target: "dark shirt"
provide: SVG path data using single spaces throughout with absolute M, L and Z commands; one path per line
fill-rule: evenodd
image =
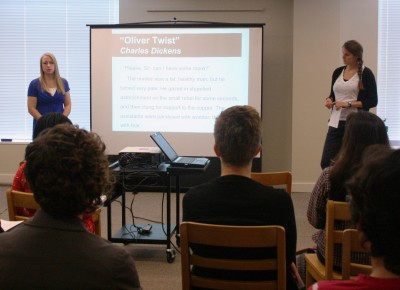
M 191 188 L 185 195 L 183 199 L 183 221 L 189 221 L 213 224 L 234 225 L 280 225 L 285 228 L 286 238 L 286 260 L 288 269 L 290 264 L 295 261 L 296 241 L 296 228 L 293 204 L 290 195 L 283 190 L 268 187 L 256 182 L 249 178 L 241 176 L 230 175 L 219 177 L 201 185 Z M 225 257 L 233 255 L 249 259 L 255 256 L 259 257 L 269 251 L 244 251 L 240 249 L 224 249 L 224 250 L 206 247 L 199 247 L 194 246 L 193 250 L 198 253 L 204 255 L 218 257 Z M 219 271 L 210 271 L 210 269 L 195 269 L 196 273 L 202 275 L 211 277 L 216 276 L 227 278 L 256 279 L 265 279 L 265 273 L 254 273 L 254 275 L 250 275 L 246 272 L 246 277 L 240 277 L 240 273 L 223 273 Z M 288 273 L 287 276 L 287 288 L 291 289 L 295 285 Z
M 78 217 L 65 220 L 55 219 L 42 210 L 38 210 L 33 218 L 9 232 L 0 235 L 0 289 L 132 289 L 140 289 L 140 283 L 133 259 L 123 248 L 119 247 L 100 237 L 90 233 L 86 230 L 82 221 Z

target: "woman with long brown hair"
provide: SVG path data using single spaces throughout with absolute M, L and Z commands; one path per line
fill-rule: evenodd
M 343 139 L 347 115 L 353 112 L 362 111 L 368 111 L 377 105 L 378 101 L 376 81 L 373 72 L 368 67 L 364 66 L 363 53 L 363 48 L 360 43 L 354 40 L 351 40 L 344 43 L 342 50 L 342 58 L 345 65 L 338 68 L 333 72 L 331 84 L 331 90 L 330 94 L 325 101 L 325 107 L 331 110 L 331 116 L 329 122 L 329 126 L 323 150 L 321 161 L 321 168 L 323 169 L 331 165 L 331 161 L 333 160 L 340 149 Z
M 362 158 L 362 154 L 369 145 L 380 144 L 390 147 L 388 137 L 384 123 L 379 117 L 372 113 L 362 111 L 352 113 L 347 118 L 343 144 L 332 165 L 324 169 L 317 181 L 312 192 L 308 207 L 307 216 L 310 224 L 320 230 L 313 235 L 313 239 L 317 246 L 317 255 L 321 262 L 324 263 L 325 255 L 325 235 L 326 205 L 328 199 L 339 201 L 346 201 L 347 192 L 345 186 L 346 182 L 352 177 L 358 168 Z M 334 267 L 339 271 L 341 266 L 341 257 L 339 252 L 335 252 L 334 257 Z M 369 263 L 369 257 L 360 254 L 357 259 L 359 263 Z

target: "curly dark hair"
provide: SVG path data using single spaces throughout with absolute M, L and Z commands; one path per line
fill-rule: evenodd
M 251 162 L 256 153 L 261 143 L 261 132 L 262 128 L 260 115 L 252 106 L 233 106 L 221 112 L 221 114 L 217 117 L 214 128 L 214 132 L 215 144 L 220 151 L 222 160 L 225 162 L 234 166 L 242 166 Z
M 399 209 L 400 205 L 400 150 L 393 150 L 386 146 L 378 145 L 373 145 L 366 149 L 363 158 L 362 165 L 351 180 L 347 183 L 347 187 L 352 197 L 350 205 L 353 220 L 364 234 L 365 240 L 371 242 L 371 256 L 383 259 L 384 264 L 386 269 L 396 274 L 400 275 L 400 213 Z
M 105 154 L 105 145 L 98 135 L 68 124 L 59 124 L 42 132 L 32 143 L 27 146 L 25 153 L 26 162 L 25 173 L 27 180 L 36 200 L 44 211 L 56 217 L 66 218 L 93 211 L 101 202 L 100 195 L 108 193 L 111 185 L 108 160 Z

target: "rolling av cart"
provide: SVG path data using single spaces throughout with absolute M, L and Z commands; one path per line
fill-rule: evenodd
M 117 194 L 109 198 L 105 203 L 107 210 L 107 236 L 108 240 L 114 243 L 119 243 L 128 244 L 132 243 L 145 244 L 166 244 L 166 254 L 168 263 L 172 263 L 175 259 L 175 250 L 171 248 L 171 238 L 175 232 L 177 245 L 180 245 L 179 227 L 180 219 L 180 188 L 179 179 L 180 175 L 202 173 L 206 171 L 208 166 L 201 168 L 186 168 L 171 167 L 166 163 L 162 163 L 156 168 L 151 169 L 137 168 L 115 168 L 113 172 L 119 175 L 121 188 L 120 194 Z M 124 181 L 128 174 L 139 172 L 144 176 L 148 174 L 152 176 L 156 175 L 165 180 L 166 188 L 166 224 L 152 224 L 151 231 L 146 231 L 146 225 L 142 224 L 133 225 L 131 224 L 126 224 L 126 219 L 125 215 L 126 211 L 125 205 L 126 205 L 125 193 L 130 190 L 124 186 Z M 121 195 L 121 204 L 122 224 L 120 229 L 116 232 L 112 234 L 112 211 L 111 204 Z M 176 205 L 176 223 L 171 225 L 171 179 L 175 177 Z M 131 230 L 136 230 L 140 228 L 143 229 L 143 233 L 137 232 L 133 235 Z

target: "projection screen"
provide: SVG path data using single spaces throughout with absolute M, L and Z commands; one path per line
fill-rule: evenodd
M 251 105 L 261 113 L 262 91 L 262 68 L 263 24 L 197 25 L 176 25 L 90 25 L 91 75 L 91 130 L 99 134 L 106 144 L 108 154 L 116 154 L 125 147 L 156 146 L 148 136 L 154 132 L 162 132 L 179 155 L 194 156 L 215 156 L 213 149 L 213 130 L 215 118 L 226 108 L 235 105 Z

